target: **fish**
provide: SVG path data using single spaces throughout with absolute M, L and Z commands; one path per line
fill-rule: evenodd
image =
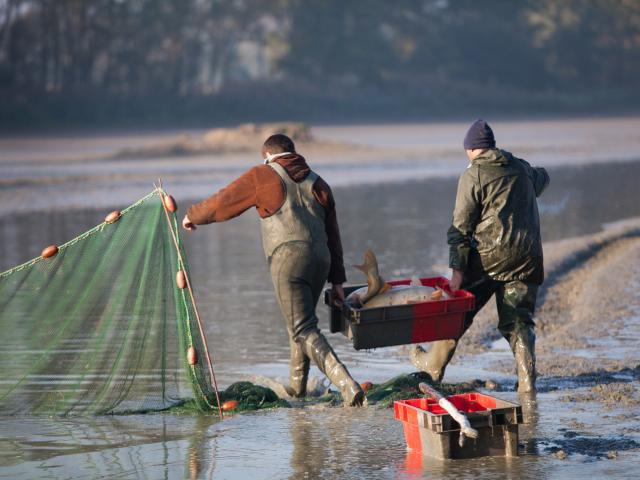
M 422 285 L 418 278 L 413 278 L 410 285 L 397 285 L 393 286 L 388 283 L 380 276 L 376 256 L 370 249 L 365 252 L 363 265 L 352 265 L 367 275 L 367 286 L 356 290 L 347 297 L 347 304 L 362 309 L 427 302 L 439 300 L 446 296 L 446 292 L 441 289 Z

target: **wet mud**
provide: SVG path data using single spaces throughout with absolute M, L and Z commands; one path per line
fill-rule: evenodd
M 532 439 L 531 441 L 538 444 L 544 452 L 551 454 L 557 458 L 564 459 L 573 454 L 582 455 L 603 459 L 615 459 L 620 451 L 634 450 L 640 448 L 640 443 L 623 435 L 613 437 L 601 436 L 595 436 L 576 431 L 566 428 L 560 428 L 559 432 L 561 436 L 552 440 L 538 439 Z
M 597 384 L 589 389 L 585 392 L 567 395 L 561 398 L 562 401 L 573 402 L 597 402 L 601 404 L 606 408 L 624 407 L 624 408 L 640 406 L 640 393 L 637 388 L 632 382 L 626 383 L 621 382 L 603 383 L 600 379 Z
M 265 139 L 274 134 L 285 134 L 296 143 L 304 146 L 315 142 L 310 126 L 304 123 L 288 122 L 258 124 L 250 123 L 228 128 L 216 128 L 205 132 L 201 135 L 194 135 L 184 134 L 177 138 L 159 140 L 155 143 L 148 145 L 123 149 L 107 157 L 108 158 L 125 160 L 170 157 L 180 157 L 205 154 L 216 155 L 231 152 L 254 152 L 259 151 Z

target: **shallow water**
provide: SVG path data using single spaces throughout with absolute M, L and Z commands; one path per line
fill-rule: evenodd
M 531 423 L 521 428 L 522 456 L 516 459 L 490 458 L 477 460 L 432 462 L 419 466 L 406 453 L 401 427 L 390 410 L 311 407 L 237 416 L 221 423 L 210 417 L 181 417 L 169 415 L 59 419 L 36 418 L 0 419 L 0 478 L 93 478 L 117 476 L 123 478 L 424 478 L 474 478 L 498 474 L 506 478 L 580 478 L 589 475 L 633 478 L 639 453 L 613 441 L 618 435 L 616 420 L 604 421 L 597 405 L 584 405 L 577 409 L 569 403 L 558 401 L 558 393 L 539 394 L 537 403 L 527 411 Z M 262 376 L 286 378 L 288 370 L 288 343 L 264 261 L 255 212 L 221 225 L 202 227 L 192 234 L 184 234 L 197 296 L 204 318 L 218 378 L 223 386 L 241 379 Z M 336 195 L 347 265 L 359 262 L 367 247 L 376 251 L 381 270 L 390 279 L 447 274 L 445 236 L 455 195 L 456 179 L 450 178 L 336 188 Z M 603 224 L 640 215 L 639 162 L 552 168 L 552 185 L 539 201 L 545 242 L 599 231 Z M 36 212 L 0 217 L 0 271 L 38 255 L 44 243 L 61 243 L 100 222 L 108 209 L 63 212 Z M 339 355 L 359 380 L 383 381 L 396 374 L 414 371 L 403 348 L 380 349 L 370 352 L 355 352 L 345 338 L 337 334 L 328 336 Z M 551 456 L 552 449 L 578 438 L 596 444 L 597 452 L 619 451 L 615 461 L 577 452 L 565 461 Z M 486 370 L 493 358 L 470 365 L 452 365 L 445 380 L 456 381 L 490 377 L 500 381 L 514 381 Z M 601 437 L 560 430 L 572 424 L 596 425 Z M 322 329 L 327 330 L 326 308 L 319 305 Z M 353 283 L 364 280 L 350 267 L 347 274 Z M 496 395 L 507 400 L 518 400 L 514 393 L 502 392 Z M 637 327 L 628 327 L 624 335 L 637 338 Z M 613 410 L 606 413 L 613 419 L 629 412 Z M 498 348 L 493 356 L 511 354 Z M 637 430 L 628 437 L 640 440 Z M 189 203 L 182 200 L 180 214 Z
M 553 394 L 547 394 L 526 411 L 529 423 L 520 428 L 521 455 L 516 458 L 491 457 L 472 460 L 440 461 L 416 458 L 406 451 L 401 424 L 393 420 L 392 410 L 327 408 L 287 409 L 236 416 L 221 423 L 210 417 L 183 417 L 160 415 L 51 420 L 34 418 L 4 421 L 0 440 L 0 477 L 21 479 L 42 478 L 200 478 L 206 479 L 279 478 L 383 478 L 388 479 L 449 478 L 464 479 L 487 478 L 497 475 L 501 478 L 580 478 L 587 475 L 597 479 L 611 474 L 616 478 L 634 478 L 637 454 L 626 450 L 611 427 L 595 440 L 563 426 L 588 422 L 593 412 L 577 414 L 567 404 L 559 403 Z M 555 459 L 550 453 L 560 445 L 585 443 L 585 439 L 606 455 L 607 449 L 618 449 L 616 460 L 608 460 L 577 452 L 568 460 Z M 514 394 L 503 393 L 501 398 L 518 401 Z

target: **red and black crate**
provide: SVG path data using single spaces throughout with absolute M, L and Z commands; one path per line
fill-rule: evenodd
M 341 332 L 351 340 L 356 350 L 450 339 L 457 339 L 462 335 L 465 313 L 474 308 L 475 298 L 471 293 L 463 290 L 452 292 L 449 287 L 449 281 L 444 277 L 420 278 L 422 285 L 442 289 L 447 293 L 449 298 L 412 304 L 363 309 L 352 308 L 345 303 L 341 308 L 333 304 L 330 289 L 325 290 L 324 302 L 331 308 L 330 319 L 330 329 L 332 333 Z M 345 286 L 345 296 L 366 285 Z M 411 279 L 387 282 L 392 285 L 410 285 Z
M 452 395 L 447 398 L 461 413 L 465 414 L 472 428 L 478 430 L 478 439 L 467 439 L 463 446 L 459 445 L 460 425 L 432 398 L 420 398 L 394 401 L 394 418 L 402 422 L 407 449 L 415 455 L 444 459 L 472 458 L 484 456 L 518 456 L 518 425 L 523 422 L 522 407 L 518 404 L 499 399 L 489 395 L 473 392 L 464 394 Z

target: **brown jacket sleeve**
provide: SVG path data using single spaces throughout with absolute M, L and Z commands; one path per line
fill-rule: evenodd
M 256 206 L 257 200 L 257 191 L 255 181 L 256 175 L 256 171 L 261 166 L 257 166 L 246 172 L 226 187 L 199 203 L 193 205 L 188 209 L 187 214 L 192 223 L 199 225 L 225 221 L 238 216 L 251 207 Z
M 344 266 L 343 251 L 338 223 L 334 197 L 328 184 L 322 178 L 318 178 L 314 185 L 314 193 L 317 199 L 325 208 L 325 228 L 328 239 L 328 246 L 331 256 L 331 261 L 328 281 L 333 284 L 341 284 L 346 282 L 346 275 Z

